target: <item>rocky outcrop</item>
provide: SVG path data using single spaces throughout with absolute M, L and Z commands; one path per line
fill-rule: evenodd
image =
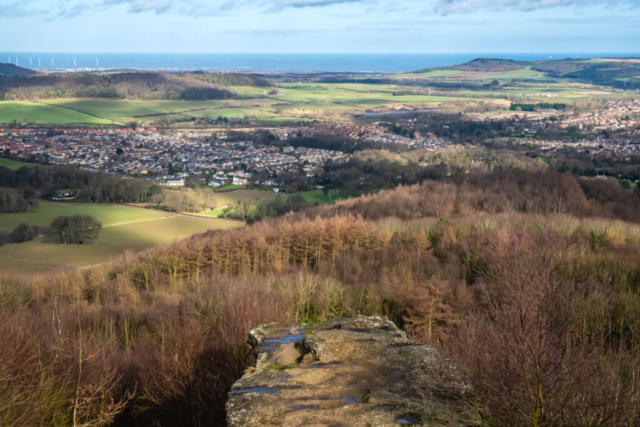
M 360 317 L 334 320 L 313 325 L 297 324 L 271 324 L 258 327 L 248 334 L 248 341 L 257 353 L 257 365 L 235 383 L 230 392 L 227 408 L 227 419 L 229 427 L 276 426 L 392 426 L 405 425 L 438 426 L 471 426 L 480 424 L 479 413 L 470 405 L 472 388 L 452 363 L 433 348 L 411 342 L 392 322 L 380 317 Z

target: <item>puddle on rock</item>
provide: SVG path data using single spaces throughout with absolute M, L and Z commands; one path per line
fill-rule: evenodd
M 280 393 L 280 391 L 278 390 L 260 387 L 261 388 L 253 388 L 249 389 L 239 390 L 238 393 L 243 394 L 253 393 L 260 394 L 276 395 Z
M 395 420 L 396 424 L 403 425 L 415 425 L 420 423 L 420 417 L 418 417 L 411 415 L 405 415 Z
M 304 329 L 298 329 L 296 334 L 290 333 L 285 336 L 286 337 L 281 338 L 277 338 L 269 339 L 265 340 L 265 342 L 270 343 L 282 343 L 286 344 L 291 343 L 296 343 L 302 340 L 303 337 L 302 332 L 304 332 Z M 283 333 L 285 332 L 287 331 L 283 331 Z
M 276 380 L 281 381 L 287 380 L 293 377 L 291 376 L 284 376 L 279 378 Z
M 348 398 L 344 398 L 343 401 L 350 403 L 362 403 L 362 399 L 358 398 L 346 397 Z
M 320 362 L 314 363 L 307 369 L 320 369 L 322 368 L 334 366 L 342 364 L 343 362 L 338 361 L 335 361 L 331 362 Z

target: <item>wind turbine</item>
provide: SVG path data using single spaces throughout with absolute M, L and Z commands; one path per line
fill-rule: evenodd
M 54 58 L 51 59 L 52 64 L 52 68 L 54 65 Z
M 8 63 L 11 64 L 11 59 L 9 56 L 8 61 Z
M 99 67 L 99 59 L 96 59 L 96 63 L 98 69 Z
M 16 65 L 19 66 L 19 60 L 20 59 L 16 58 Z
M 38 62 L 38 67 L 40 70 L 41 66 L 41 60 L 39 57 Z
M 76 68 L 76 59 L 75 57 L 73 61 L 74 63 L 74 68 Z
M 30 62 L 29 60 L 30 64 L 30 68 L 32 65 L 32 58 L 29 58 Z

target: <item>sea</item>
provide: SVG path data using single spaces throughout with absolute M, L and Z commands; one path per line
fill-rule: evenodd
M 484 53 L 416 54 L 385 53 L 375 54 L 327 54 L 257 53 L 253 54 L 241 53 L 234 54 L 208 53 L 69 53 L 21 52 L 0 52 L 0 62 L 10 62 L 26 68 L 54 71 L 59 70 L 73 70 L 86 71 L 91 70 L 128 69 L 175 71 L 201 70 L 206 71 L 261 72 L 332 72 L 373 73 L 408 72 L 428 68 L 456 65 L 478 58 L 491 58 L 530 61 L 549 59 L 615 57 L 619 58 L 640 57 L 640 53 L 588 53 L 574 52 L 552 53 Z

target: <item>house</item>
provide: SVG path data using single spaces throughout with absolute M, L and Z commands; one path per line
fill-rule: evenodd
M 74 200 L 76 198 L 76 194 L 75 193 L 71 193 L 67 192 L 65 193 L 61 193 L 56 196 L 52 197 L 51 200 L 56 201 Z
M 212 179 L 208 184 L 209 186 L 214 187 L 221 187 L 225 185 L 225 180 L 219 179 Z
M 246 185 L 249 183 L 249 179 L 245 178 L 241 178 L 237 176 L 233 178 L 233 185 Z
M 161 178 L 156 180 L 157 185 L 172 187 L 181 187 L 185 185 L 185 179 L 183 178 Z

